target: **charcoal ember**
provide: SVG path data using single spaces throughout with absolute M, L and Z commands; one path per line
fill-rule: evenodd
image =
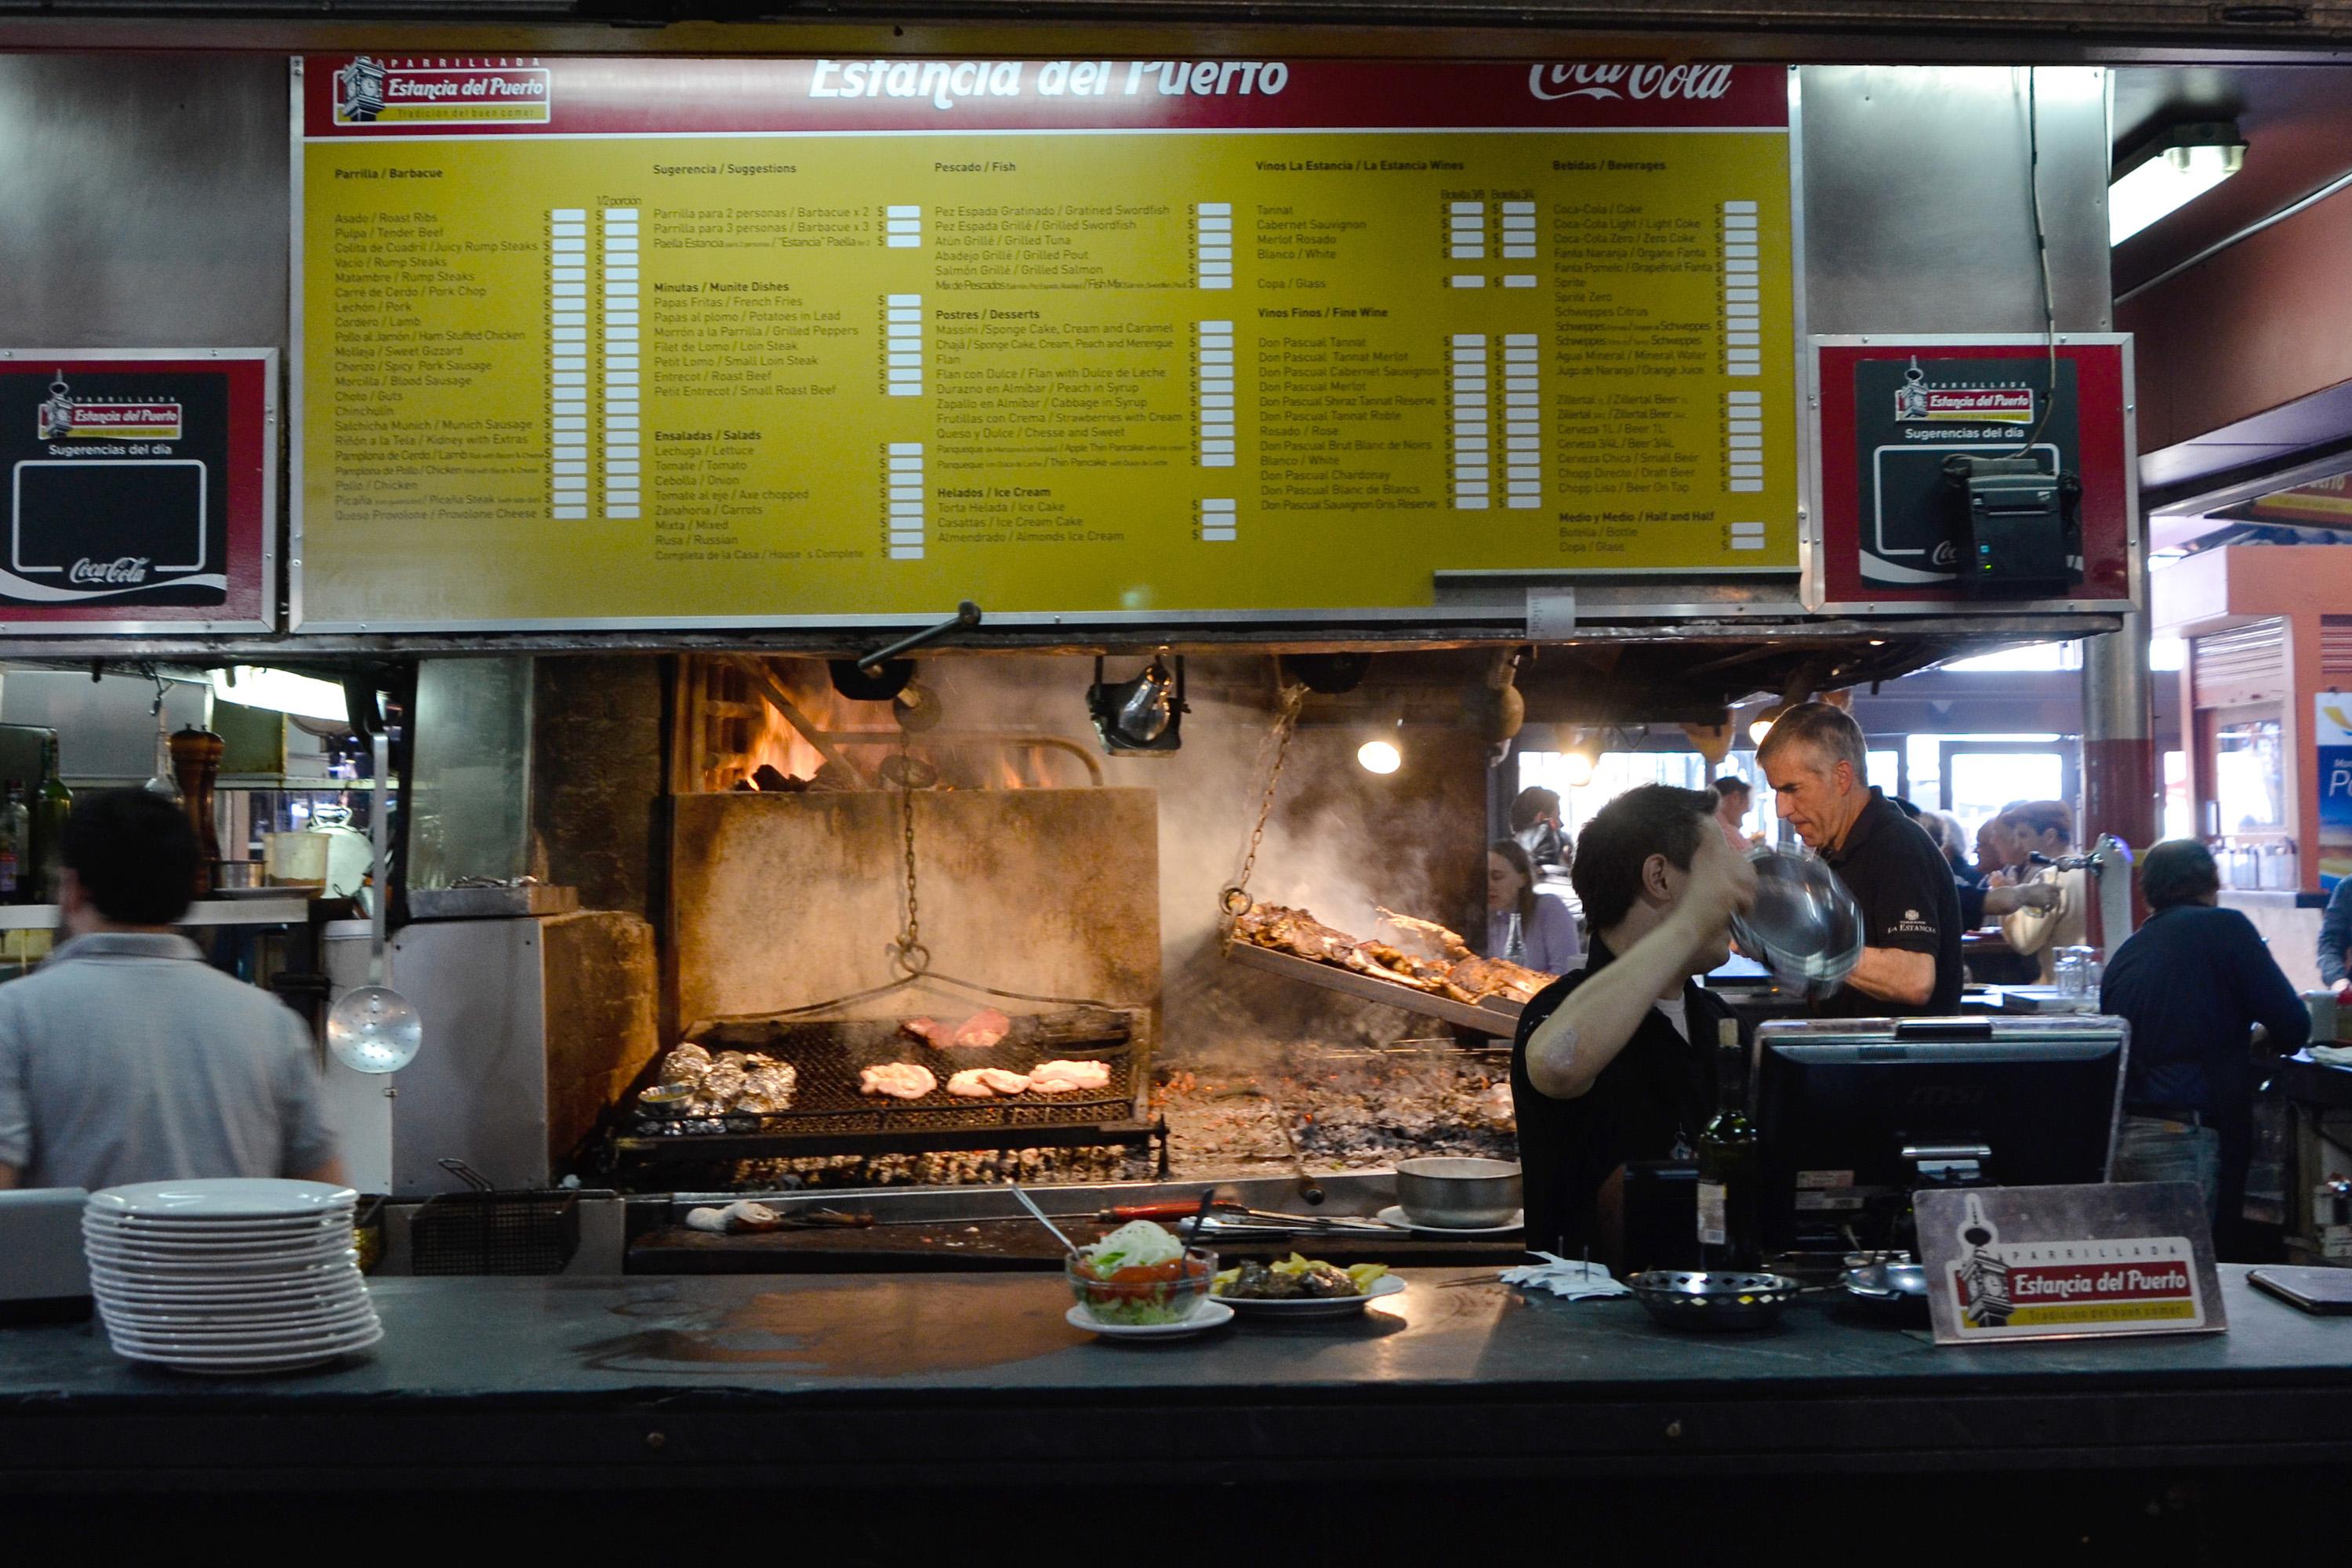
M 1276 1173 L 1291 1166 L 1281 1127 L 1286 1123 L 1305 1162 L 1313 1169 L 1343 1170 L 1379 1167 L 1415 1156 L 1454 1154 L 1517 1159 L 1517 1142 L 1506 1060 L 1444 1045 L 1433 1048 L 1286 1049 L 1287 1069 L 1278 1073 L 1239 1071 L 1225 1075 L 1202 1068 L 1168 1070 L 1153 1093 L 1152 1107 L 1171 1126 L 1172 1173 L 1179 1179 Z
M 740 1190 L 767 1191 L 1000 1184 L 1011 1178 L 1035 1184 L 1148 1181 L 1154 1178 L 1157 1163 L 1149 1153 L 1114 1146 L 965 1152 L 919 1154 L 805 1156 L 736 1163 L 731 1185 Z

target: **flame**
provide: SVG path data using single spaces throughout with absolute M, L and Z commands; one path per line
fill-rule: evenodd
M 692 709 L 699 749 L 699 788 L 706 793 L 730 792 L 767 764 L 788 777 L 814 781 L 827 761 L 815 745 L 780 711 L 746 671 L 727 658 L 699 658 L 693 664 Z M 825 665 L 812 659 L 770 658 L 764 666 L 802 715 L 868 779 L 899 744 L 899 730 L 890 703 L 846 700 L 833 689 Z M 1047 746 L 1023 743 L 1017 735 L 1001 742 L 958 733 L 932 742 L 920 731 L 907 738 L 909 755 L 938 767 L 946 788 L 1016 789 L 1065 786 L 1074 783 L 1072 759 Z

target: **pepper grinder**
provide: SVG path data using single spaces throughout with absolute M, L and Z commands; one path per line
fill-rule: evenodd
M 199 895 L 209 892 L 214 866 L 223 858 L 213 812 L 216 781 L 224 747 L 222 736 L 192 725 L 173 734 L 168 742 L 173 771 L 199 843 L 203 866 L 199 879 Z

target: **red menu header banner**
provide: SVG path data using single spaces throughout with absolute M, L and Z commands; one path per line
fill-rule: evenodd
M 1462 62 L 1246 59 L 644 58 L 365 55 L 310 57 L 303 62 L 303 135 L 312 139 L 508 135 L 579 136 L 992 131 L 1492 129 L 1526 130 L 1786 130 L 1790 117 L 1786 67 L 1708 63 Z

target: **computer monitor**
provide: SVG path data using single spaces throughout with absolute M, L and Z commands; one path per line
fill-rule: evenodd
M 1862 1243 L 1869 1247 L 1911 1245 L 1900 1233 L 1912 1191 L 1937 1184 L 2032 1185 L 2096 1183 L 2107 1179 L 2119 1111 L 2129 1026 L 2120 1018 L 2080 1016 L 1769 1022 L 1757 1029 L 1754 1106 L 1764 1168 L 1763 1232 L 1767 1252 Z

